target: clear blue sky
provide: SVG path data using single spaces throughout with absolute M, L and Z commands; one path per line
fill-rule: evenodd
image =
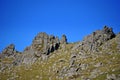
M 107 26 L 113 27 L 115 33 L 116 33 L 120 32 L 120 0 L 0 0 L 0 51 L 4 50 L 2 49 L 4 48 L 11 43 L 13 43 L 16 45 L 16 49 L 20 51 L 22 51 L 25 47 L 30 45 L 31 44 L 33 39 L 38 32 L 45 32 L 49 34 L 53 34 L 56 36 L 62 37 L 61 36 L 62 34 L 66 34 L 67 37 L 69 42 L 73 42 L 81 40 L 87 35 L 98 29 L 102 29 L 104 25 L 109 25 Z

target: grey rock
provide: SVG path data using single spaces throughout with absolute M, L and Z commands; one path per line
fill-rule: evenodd
M 117 48 L 119 51 L 120 53 L 120 32 L 118 35 L 117 33 L 116 40 L 117 44 Z
M 0 59 L 2 59 L 6 56 L 4 54 L 0 53 Z
M 108 75 L 107 73 L 107 80 L 116 80 L 117 79 L 115 74 Z
M 75 66 L 75 62 L 77 57 L 77 54 L 76 53 L 72 53 L 70 59 L 69 63 L 70 61 L 70 67 L 71 67 Z
M 72 53 L 71 55 L 71 59 L 76 59 L 77 55 L 76 53 Z
M 7 46 L 2 52 L 2 54 L 4 54 L 6 56 L 10 56 L 14 54 L 15 52 L 15 45 L 13 44 L 11 44 Z
M 48 55 L 44 54 L 42 54 L 41 57 L 43 61 L 46 61 L 48 59 Z
M 36 60 L 37 59 L 33 56 L 29 57 L 24 57 L 23 62 L 21 63 L 28 64 L 33 64 Z
M 62 37 L 60 41 L 61 44 L 66 44 L 67 43 L 67 39 L 66 35 L 62 35 Z
M 21 65 L 22 61 L 22 53 L 18 53 L 14 58 L 15 58 L 12 64 L 16 66 L 17 65 Z
M 92 51 L 95 52 L 99 50 L 97 48 L 103 44 L 105 42 L 115 37 L 115 35 L 112 29 L 113 28 L 110 28 L 106 26 L 102 29 L 104 30 L 99 30 L 94 32 L 90 35 L 88 35 L 88 36 L 84 38 L 83 42 L 83 46 L 84 50 L 88 51 Z
M 68 70 L 67 76 L 70 77 L 78 73 L 76 73 L 76 68 L 72 67 Z
M 102 72 L 98 69 L 94 69 L 90 74 L 89 78 L 93 79 L 91 78 L 95 78 Z
M 73 59 L 71 59 L 70 62 L 70 67 L 75 66 L 74 63 L 75 65 L 75 60 Z
M 22 58 L 22 63 L 27 64 L 31 64 L 35 62 L 36 60 L 35 54 L 34 53 L 34 49 L 33 51 L 32 47 L 28 47 L 30 48 L 26 50 L 24 50 L 21 60 Z
M 72 50 L 76 50 L 77 49 L 84 44 L 81 42 L 79 42 L 76 44 L 75 45 L 72 49 Z
M 101 62 L 98 63 L 93 66 L 95 67 L 99 67 L 103 65 L 103 63 Z
M 80 67 L 83 71 L 84 70 L 88 68 L 88 64 L 81 64 Z
M 40 32 L 42 33 L 38 33 L 38 34 L 34 39 L 32 45 L 32 49 L 33 47 L 34 51 L 36 51 L 35 55 L 39 56 L 37 55 L 41 56 L 39 55 L 44 54 L 48 55 L 52 52 L 58 49 L 60 44 L 59 42 L 60 42 L 58 38 L 59 37 L 52 36 L 54 35 L 49 35 L 44 32 Z

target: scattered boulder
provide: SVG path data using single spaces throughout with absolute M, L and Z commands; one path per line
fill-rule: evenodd
M 88 64 L 81 64 L 80 67 L 83 71 L 84 70 L 88 68 Z
M 107 73 L 107 79 L 105 80 L 116 80 L 117 79 L 115 74 L 108 75 Z
M 42 74 L 34 76 L 35 79 L 45 79 L 44 76 L 42 75 L 45 74 L 48 76 L 46 76 L 45 77 L 49 77 L 49 79 L 55 79 L 49 76 L 55 76 L 57 80 L 58 79 L 66 79 L 70 80 L 75 79 L 90 80 L 98 77 L 102 74 L 108 74 L 110 70 L 114 73 L 118 68 L 113 68 L 119 66 L 119 54 L 115 54 L 115 57 L 113 53 L 119 53 L 118 50 L 120 51 L 120 34 L 115 35 L 111 28 L 110 28 L 106 26 L 101 30 L 96 31 L 84 38 L 85 39 L 81 42 L 78 42 L 70 44 L 68 44 L 67 40 L 66 35 L 62 35 L 62 37 L 59 41 L 59 38 L 53 35 L 48 35 L 48 34 L 44 32 L 38 33 L 36 37 L 33 40 L 32 44 L 29 46 L 25 48 L 23 52 L 19 52 L 15 50 L 15 48 L 14 44 L 11 44 L 3 50 L 3 51 L 0 55 L 0 71 L 3 75 L 3 71 L 5 75 L 5 71 L 10 70 L 11 67 L 19 65 L 25 65 L 26 70 L 28 71 L 39 70 L 38 72 L 42 73 L 40 72 L 44 73 Z M 120 80 L 119 75 L 116 76 L 116 74 L 106 75 L 107 80 Z M 9 79 L 18 79 L 16 78 L 20 76 L 15 75 L 17 76 Z M 32 63 L 33 64 L 32 66 L 34 66 L 32 69 L 31 65 Z M 101 55 L 96 53 L 100 53 L 101 51 Z M 44 72 L 44 71 L 48 71 L 48 73 Z M 106 59 L 104 60 L 104 55 Z M 17 74 L 17 70 L 16 68 L 16 72 Z M 110 49 L 115 48 L 112 50 Z M 102 61 L 103 58 L 104 61 Z M 108 63 L 107 64 L 107 65 L 104 64 Z M 116 64 L 115 65 L 115 66 L 112 65 Z M 52 73 L 52 74 L 49 73 L 53 72 Z M 105 54 L 108 53 L 110 54 Z M 37 68 L 40 67 L 39 69 Z
M 90 78 L 92 79 L 97 77 L 101 72 L 101 70 L 97 69 L 93 69 L 89 77 Z
M 102 62 L 98 62 L 98 63 L 93 66 L 95 67 L 99 67 L 103 65 L 103 63 Z
M 75 62 L 77 57 L 77 54 L 76 53 L 72 53 L 70 59 L 69 63 L 70 61 L 70 67 L 71 67 L 75 66 Z

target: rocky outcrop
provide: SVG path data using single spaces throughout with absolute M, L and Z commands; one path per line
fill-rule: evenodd
M 118 34 L 117 34 L 116 38 L 117 48 L 119 51 L 120 53 L 120 33 Z
M 60 44 L 66 43 L 65 40 L 66 42 L 66 36 L 64 35 L 62 39 L 62 43 L 60 43 L 60 42 L 59 38 L 53 35 L 48 35 L 48 34 L 44 32 L 41 32 L 37 34 L 37 37 L 36 35 L 32 42 L 32 45 L 28 47 L 26 47 L 23 53 L 24 53 L 22 59 L 23 59 L 23 63 L 28 63 L 26 64 L 33 63 L 38 59 L 36 58 L 41 58 L 43 60 L 47 60 L 48 56 L 51 52 L 53 52 L 59 48 Z
M 95 79 L 102 80 L 100 79 L 113 80 L 119 80 L 120 78 L 119 72 L 120 72 L 119 66 L 120 66 L 120 39 L 120 33 L 116 35 L 114 33 L 112 29 L 106 26 L 101 30 L 98 30 L 94 32 L 86 37 L 85 37 L 83 41 L 73 43 L 69 43 L 68 44 L 66 35 L 62 35 L 62 37 L 59 41 L 59 38 L 55 36 L 51 35 L 46 34 L 48 33 L 42 32 L 37 34 L 33 40 L 31 45 L 25 48 L 23 52 L 19 52 L 15 50 L 15 45 L 11 44 L 2 51 L 0 55 L 0 80 L 11 80 L 18 79 L 22 80 L 26 79 L 51 80 L 91 80 Z M 26 73 L 25 75 L 23 74 Z M 29 75 L 31 74 L 32 76 Z
M 84 38 L 83 42 L 82 42 L 84 50 L 87 51 L 97 51 L 97 47 L 101 46 L 103 43 L 115 37 L 115 33 L 113 32 L 112 28 L 110 28 L 106 26 L 104 26 L 103 30 L 98 30 L 94 32 L 90 35 L 88 35 L 88 36 Z
M 4 49 L 2 53 L 1 55 L 0 53 L 0 58 L 2 58 L 6 56 L 9 57 L 9 56 L 13 56 L 16 61 L 14 61 L 14 64 L 19 64 L 21 63 L 30 64 L 34 63 L 37 59 L 37 58 L 41 57 L 43 61 L 44 60 L 45 60 L 51 52 L 53 52 L 59 48 L 60 44 L 65 44 L 67 43 L 67 39 L 65 35 L 62 35 L 62 37 L 60 41 L 59 38 L 56 36 L 52 35 L 48 35 L 48 34 L 44 32 L 41 32 L 37 34 L 33 40 L 31 45 L 25 48 L 23 52 L 21 53 L 23 54 L 17 54 L 15 53 L 20 53 L 15 50 L 15 45 L 13 44 L 11 44 Z M 19 57 L 21 58 L 18 58 Z
M 32 46 L 32 48 L 35 52 L 36 56 L 41 56 L 39 55 L 44 54 L 48 55 L 52 52 L 58 49 L 60 44 L 58 37 L 52 36 L 54 35 L 49 35 L 44 32 L 40 33 L 34 38 L 31 48 Z
M 11 44 L 7 46 L 2 52 L 3 55 L 8 56 L 14 55 L 13 54 L 17 51 L 15 49 L 15 45 L 13 44 Z
M 66 44 L 67 43 L 67 39 L 66 35 L 63 34 L 61 39 L 60 42 L 62 44 Z
M 25 64 L 31 64 L 35 62 L 36 60 L 35 55 L 34 57 L 35 52 L 31 46 L 28 47 L 27 46 L 23 52 L 22 58 L 20 59 L 22 59 L 22 63 Z

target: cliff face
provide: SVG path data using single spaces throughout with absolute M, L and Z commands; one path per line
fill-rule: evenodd
M 66 35 L 62 35 L 62 38 L 60 39 L 57 37 L 53 35 L 48 35 L 47 33 L 43 32 L 37 34 L 33 40 L 31 45 L 25 48 L 23 52 L 16 51 L 15 49 L 15 45 L 11 44 L 8 46 L 1 52 L 0 57 L 0 65 L 1 63 L 0 70 L 0 79 L 4 80 L 8 79 L 9 80 L 27 80 L 31 79 L 36 80 L 69 80 L 73 79 L 78 80 L 85 80 L 89 79 L 91 80 L 95 79 L 102 80 L 119 80 L 120 78 L 120 59 L 119 61 L 120 55 L 120 34 L 115 34 L 112 29 L 106 26 L 101 30 L 98 30 L 87 36 L 81 42 L 69 43 L 68 44 Z

